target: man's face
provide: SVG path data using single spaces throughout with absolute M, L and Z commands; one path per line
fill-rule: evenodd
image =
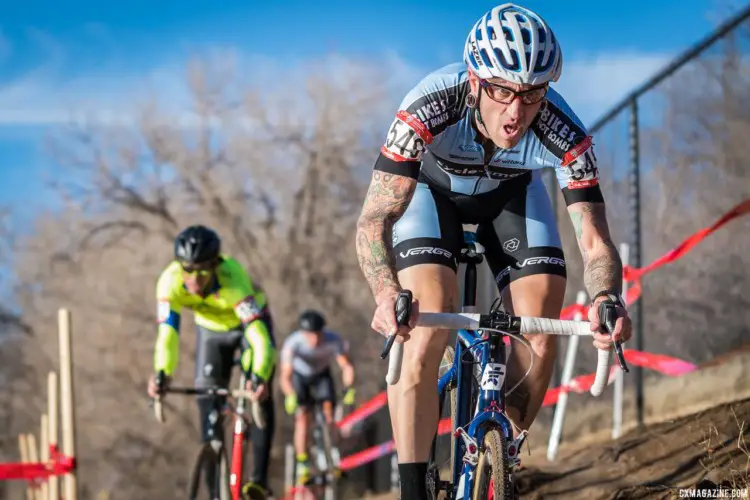
M 182 273 L 185 286 L 189 293 L 194 294 L 201 294 L 211 282 L 214 275 L 214 271 L 216 264 L 215 262 L 208 262 L 210 263 L 192 264 L 193 265 L 182 264 Z
M 528 129 L 542 105 L 547 89 L 547 85 L 531 85 L 514 83 L 498 78 L 483 80 L 471 71 L 469 78 L 472 93 L 479 98 L 479 110 L 484 126 L 477 124 L 481 133 L 489 138 L 500 148 L 509 149 L 515 147 Z
M 306 339 L 308 343 L 311 347 L 316 347 L 320 344 L 322 335 L 321 336 L 321 332 L 317 332 L 306 330 L 301 330 Z

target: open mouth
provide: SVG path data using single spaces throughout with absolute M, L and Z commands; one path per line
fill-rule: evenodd
M 503 130 L 505 133 L 507 137 L 513 137 L 517 135 L 520 131 L 520 127 L 516 124 L 508 124 L 503 126 Z

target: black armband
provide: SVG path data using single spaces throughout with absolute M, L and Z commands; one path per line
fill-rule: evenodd
M 378 158 L 374 166 L 374 170 L 407 177 L 417 179 L 420 172 L 421 162 L 417 161 L 395 161 L 387 157 L 381 153 Z
M 565 187 L 562 190 L 563 195 L 567 206 L 580 202 L 584 202 L 603 203 L 604 201 L 600 187 L 597 183 L 597 185 L 582 188 L 572 189 Z

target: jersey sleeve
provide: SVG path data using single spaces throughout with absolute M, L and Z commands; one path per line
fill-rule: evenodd
M 336 343 L 337 355 L 348 355 L 350 346 L 348 341 L 341 336 L 337 334 L 336 337 Z
M 250 347 L 243 352 L 241 359 L 243 369 L 247 372 L 252 372 L 264 380 L 269 379 L 276 362 L 276 351 L 269 327 L 262 319 L 266 304 L 265 294 L 259 288 L 255 287 L 247 272 L 235 259 L 227 258 L 224 263 L 224 268 L 221 272 L 227 273 L 224 284 L 228 291 L 228 297 L 234 304 L 234 311 L 245 327 L 244 336 Z
M 262 315 L 266 305 L 265 293 L 258 287 L 256 287 L 245 269 L 235 260 L 230 258 L 226 258 L 223 264 L 223 269 L 219 270 L 224 274 L 223 280 L 223 285 L 227 290 L 228 299 L 233 305 L 234 312 L 245 326 L 251 323 Z
M 599 172 L 594 147 L 594 142 L 581 121 L 562 97 L 550 88 L 546 104 L 540 111 L 531 128 L 543 146 L 547 157 L 545 164 L 554 166 L 557 179 L 567 205 L 579 202 L 604 202 L 599 183 Z
M 154 366 L 155 372 L 164 371 L 166 375 L 171 376 L 176 369 L 179 357 L 179 336 L 181 307 L 174 291 L 177 277 L 171 264 L 160 276 L 157 282 L 156 289 L 157 315 L 158 331 L 154 354 Z
M 293 333 L 287 337 L 282 346 L 280 358 L 282 363 L 287 364 L 291 364 L 293 360 L 295 354 L 297 343 L 297 336 Z
M 465 72 L 459 71 L 460 65 L 449 65 L 429 75 L 422 80 L 404 97 L 389 128 L 374 168 L 377 170 L 413 178 L 418 177 L 423 154 L 435 137 L 445 129 L 463 109 L 460 104 L 464 100 L 467 86 Z
M 603 198 L 599 184 L 599 174 L 592 136 L 587 136 L 579 143 L 568 150 L 556 170 L 557 178 L 563 193 L 567 205 L 578 202 L 603 202 Z

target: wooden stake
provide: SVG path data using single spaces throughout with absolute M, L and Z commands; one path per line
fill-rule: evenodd
M 39 463 L 38 450 L 36 444 L 36 436 L 32 433 L 28 433 L 27 438 L 28 454 L 29 462 L 34 463 Z M 41 500 L 40 496 L 40 491 L 36 483 L 31 483 L 32 497 L 35 500 Z
M 75 419 L 74 404 L 74 387 L 72 376 L 71 321 L 70 311 L 66 309 L 59 309 L 58 314 L 60 354 L 61 413 L 62 433 L 62 452 L 69 457 L 76 457 L 74 423 Z M 77 500 L 77 489 L 76 472 L 75 470 L 63 477 L 64 493 L 65 500 Z
M 52 371 L 48 373 L 48 408 L 47 412 L 48 416 L 48 449 L 53 446 L 58 447 L 58 395 L 57 374 Z M 59 478 L 56 476 L 50 476 L 48 483 L 48 500 L 59 500 Z
M 49 423 L 47 414 L 42 414 L 41 418 L 40 433 L 40 460 L 45 463 L 49 462 L 49 440 L 48 436 L 49 432 Z M 37 497 L 40 500 L 49 500 L 49 479 L 42 481 L 39 489 L 39 493 Z
M 29 463 L 28 443 L 27 441 L 28 437 L 27 435 L 22 433 L 18 435 L 21 463 Z M 27 500 L 34 500 L 33 493 L 30 483 L 27 482 L 26 495 Z

